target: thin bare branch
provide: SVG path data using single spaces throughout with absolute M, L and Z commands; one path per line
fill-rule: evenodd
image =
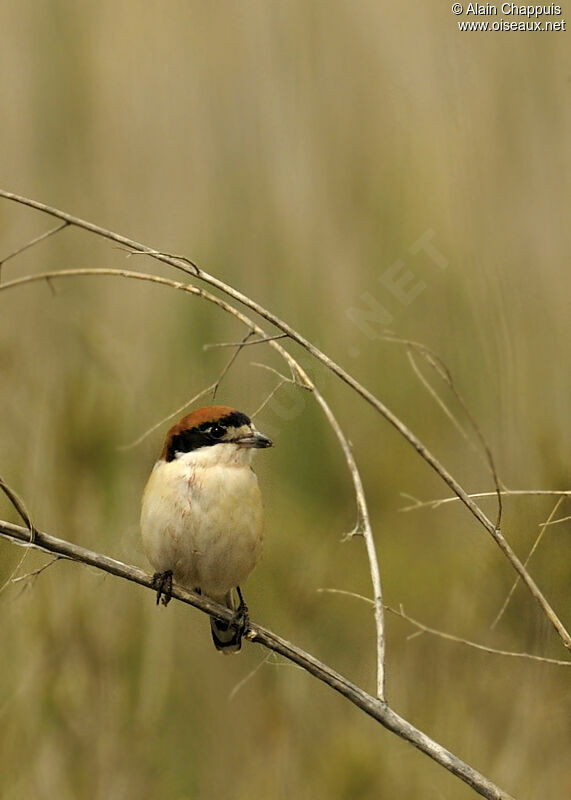
M 421 633 L 427 633 L 440 638 L 467 646 L 490 654 L 502 656 L 536 661 L 547 664 L 566 667 L 571 667 L 571 660 L 561 660 L 549 658 L 525 652 L 509 651 L 491 647 L 429 627 L 405 613 L 402 607 L 398 610 L 386 605 L 386 610 L 390 613 L 403 619 L 415 626 Z
M 555 504 L 546 522 L 541 527 L 538 535 L 524 563 L 526 568 L 532 556 L 540 542 L 547 528 L 551 521 L 555 516 L 564 499 L 563 497 L 560 497 Z M 502 606 L 490 626 L 491 630 L 495 628 L 503 616 L 512 597 L 519 583 L 519 576 L 514 582 Z
M 182 270 L 195 277 L 200 277 L 202 270 L 190 258 L 183 255 L 171 254 L 149 248 L 112 232 L 104 229 L 93 230 L 88 228 L 91 232 L 113 241 L 126 243 L 123 247 L 117 248 L 125 251 L 128 258 L 141 255 L 155 258 L 169 264 L 177 263 L 177 268 Z M 86 221 L 76 219 L 73 224 Z M 66 219 L 70 216 L 66 214 Z M 2 193 L 0 189 L 0 197 Z
M 401 493 L 401 496 L 414 501 L 412 504 L 398 509 L 402 512 L 408 512 L 426 508 L 431 509 L 436 509 L 441 506 L 456 503 L 461 499 L 456 496 L 425 501 L 421 501 L 405 493 Z M 502 497 L 533 496 L 557 497 L 559 496 L 571 498 L 571 490 L 512 490 L 505 488 L 501 490 Z M 468 496 L 475 499 L 496 497 L 496 491 L 491 492 L 485 492 L 473 493 Z
M 559 523 L 571 521 L 571 516 L 566 516 L 551 521 L 547 521 L 543 523 L 540 524 L 540 526 L 551 526 L 559 524 Z
M 468 646 L 491 654 L 536 661 L 552 665 L 567 667 L 571 667 L 571 660 L 564 660 L 554 659 L 524 652 L 508 651 L 483 645 L 430 627 L 406 614 L 401 606 L 399 611 L 385 604 L 384 609 L 391 614 L 399 617 L 417 627 L 417 632 L 414 636 L 425 633 L 450 641 Z M 318 589 L 319 592 L 343 595 L 363 601 L 372 606 L 373 602 L 370 598 L 354 592 L 331 588 Z
M 229 694 L 228 699 L 230 703 L 245 685 L 251 680 L 264 665 L 270 661 L 273 654 L 271 652 L 266 654 L 260 662 L 243 678 L 235 685 Z
M 287 378 L 277 371 L 267 365 L 255 362 L 252 362 L 253 365 L 259 367 L 266 368 L 280 376 L 280 381 L 277 383 L 251 415 L 252 419 L 255 419 L 258 414 L 262 411 L 271 400 L 284 385 L 298 385 L 293 377 L 291 378 Z
M 32 544 L 36 534 L 36 528 L 32 522 L 31 517 L 22 498 L 8 485 L 4 479 L 0 475 L 0 489 L 7 497 L 11 504 L 25 524 L 28 530 L 28 542 Z M 4 591 L 9 584 L 15 580 L 15 576 L 21 568 L 28 555 L 28 550 L 23 554 L 13 570 L 6 580 L 0 587 L 0 594 Z
M 241 342 L 234 346 L 237 348 L 222 370 L 214 386 L 212 393 L 212 399 L 215 399 L 218 389 L 222 381 L 229 371 L 243 348 L 254 333 L 255 332 L 251 329 L 243 338 Z
M 220 384 L 230 368 L 238 353 L 237 351 L 225 366 L 216 381 L 200 391 L 189 400 L 165 417 L 146 430 L 132 442 L 125 445 L 120 445 L 117 449 L 124 451 L 139 445 L 149 436 L 171 419 L 177 418 L 188 408 L 195 403 L 202 397 L 212 391 L 212 397 L 214 397 Z M 253 335 L 250 332 L 247 336 Z
M 61 559 L 61 556 L 57 555 L 37 569 L 23 575 L 17 577 L 13 577 L 10 582 L 13 584 L 19 583 L 25 581 L 29 581 L 36 578 L 46 570 Z
M 31 520 L 31 517 L 26 507 L 24 502 L 12 488 L 8 485 L 4 479 L 0 475 L 0 489 L 8 498 L 10 502 L 20 517 L 26 525 L 30 533 L 30 537 L 33 539 L 35 528 Z
M 369 694 L 337 672 L 305 651 L 251 621 L 245 638 L 281 655 L 333 689 L 387 729 L 411 744 L 463 781 L 481 795 L 489 800 L 515 800 L 510 795 L 395 712 L 387 704 Z M 152 576 L 135 567 L 42 532 L 38 531 L 33 546 L 43 551 L 56 554 L 68 559 L 91 566 L 115 576 L 155 591 Z M 173 585 L 172 597 L 222 621 L 229 622 L 232 616 L 231 611 L 206 597 Z M 18 543 L 29 545 L 29 530 L 0 520 L 0 535 Z
M 571 650 L 571 636 L 560 619 L 546 599 L 540 602 L 546 616 L 567 648 Z M 501 494 L 505 496 L 524 496 L 528 495 L 549 496 L 571 496 L 571 491 L 543 490 L 516 490 L 502 489 Z M 423 502 L 416 501 L 412 504 L 399 510 L 408 511 L 424 508 L 437 508 L 442 505 L 457 501 L 455 497 Z M 527 587 L 535 583 L 527 571 L 525 564 L 521 564 L 518 559 L 520 566 L 517 570 L 518 576 L 522 578 Z M 498 492 L 475 493 L 474 497 L 496 497 Z M 497 623 L 500 613 L 492 625 L 492 627 Z M 527 575 L 529 580 L 523 579 L 523 575 Z
M 278 654 L 270 650 L 259 663 L 256 667 L 234 686 L 228 697 L 229 701 L 233 700 L 240 690 L 257 674 L 261 667 L 268 665 L 275 667 L 285 667 L 298 670 L 303 671 L 303 667 L 285 658 L 280 657 Z
M 470 449 L 482 458 L 482 454 L 457 418 L 452 412 L 424 375 L 417 364 L 412 352 L 409 348 L 407 351 L 407 357 L 414 372 L 419 381 L 452 424 L 458 432 Z
M 277 384 L 276 384 L 259 406 L 255 410 L 251 415 L 251 419 L 255 419 L 259 414 L 266 406 L 283 386 L 287 384 L 294 384 L 295 382 L 287 379 L 283 379 Z
M 406 346 L 410 362 L 417 376 L 436 402 L 452 422 L 467 443 L 481 455 L 493 478 L 496 492 L 498 507 L 495 528 L 500 529 L 502 513 L 501 485 L 492 452 L 476 420 L 463 397 L 457 388 L 449 369 L 441 358 L 429 348 L 421 343 L 410 340 L 402 339 L 393 335 L 385 338 L 386 341 L 397 343 Z M 412 352 L 420 354 L 428 364 L 447 385 L 461 407 L 470 424 L 479 442 L 483 452 L 478 451 L 473 445 L 472 441 L 446 405 L 421 372 L 413 357 Z
M 312 391 L 312 383 L 308 384 L 300 380 L 300 376 L 295 374 L 295 371 L 290 367 L 290 378 L 284 375 L 272 366 L 259 362 L 251 362 L 252 365 L 268 371 L 274 374 L 281 379 L 283 383 L 289 383 L 304 389 Z
M 385 671 L 385 636 L 384 611 L 381 578 L 373 533 L 361 476 L 356 463 L 352 449 L 336 418 L 328 404 L 301 366 L 291 358 L 288 353 L 275 343 L 274 347 L 279 347 L 283 355 L 300 377 L 303 384 L 310 389 L 325 415 L 341 446 L 351 475 L 356 496 L 358 517 L 355 530 L 359 530 L 364 538 L 372 584 L 376 633 L 377 675 L 377 696 L 380 700 L 385 701 L 386 682 Z
M 131 449 L 139 445 L 150 435 L 170 420 L 181 415 L 189 406 L 193 405 L 196 401 L 215 388 L 216 382 L 208 386 L 195 395 L 178 408 L 146 430 L 138 437 L 133 441 L 127 444 L 118 446 L 117 449 L 123 451 Z
M 71 224 L 67 221 L 64 222 L 34 238 L 22 246 L 13 251 L 6 256 L 0 259 L 0 276 L 1 274 L 2 266 L 9 260 L 19 255 L 28 249 L 36 245 L 64 229 Z
M 241 348 L 245 346 L 249 346 L 266 343 L 270 341 L 274 341 L 286 338 L 288 338 L 287 334 L 282 333 L 272 336 L 268 336 L 248 341 L 244 339 L 239 342 L 230 342 L 208 343 L 203 345 L 203 350 L 208 350 L 218 348 L 233 347 L 237 347 Z

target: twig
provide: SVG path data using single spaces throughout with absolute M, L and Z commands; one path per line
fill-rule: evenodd
M 274 341 L 270 344 L 280 352 L 292 371 L 294 383 L 297 377 L 302 386 L 312 392 L 317 402 L 322 409 L 342 448 L 351 476 L 356 496 L 358 518 L 355 529 L 360 531 L 364 537 L 372 583 L 374 600 L 376 637 L 377 673 L 377 696 L 381 701 L 385 701 L 385 647 L 384 616 L 381 579 L 373 533 L 361 477 L 350 445 L 337 420 L 325 399 L 300 364 L 280 345 Z
M 23 575 L 17 577 L 13 577 L 10 582 L 14 584 L 24 581 L 27 581 L 40 575 L 51 566 L 62 558 L 61 556 L 57 555 L 47 562 L 40 567 L 30 572 Z
M 180 416 L 187 408 L 195 403 L 206 394 L 212 392 L 213 399 L 224 377 L 227 373 L 235 359 L 238 353 L 235 353 L 223 369 L 216 381 L 200 391 L 189 400 L 175 410 L 146 430 L 135 440 L 125 445 L 121 445 L 116 448 L 122 451 L 131 449 L 144 441 L 151 434 L 159 428 L 165 423 L 174 418 Z M 250 332 L 247 336 L 251 336 Z
M 547 527 L 555 516 L 564 499 L 563 497 L 560 497 L 555 504 L 546 522 L 541 527 L 538 535 L 528 555 L 525 560 L 524 565 L 526 567 L 540 542 Z M 504 614 L 511 599 L 519 583 L 519 578 L 516 579 L 507 595 L 505 600 L 496 616 L 490 626 L 492 630 L 496 627 Z
M 571 661 L 553 659 L 525 652 L 508 651 L 483 645 L 430 627 L 406 614 L 402 608 L 399 610 L 386 606 L 386 611 L 407 621 L 416 627 L 421 632 L 428 633 L 443 639 L 462 644 L 469 647 L 491 654 L 536 661 L 548 664 L 567 667 L 571 667 Z
M 514 800 L 511 796 L 474 769 L 395 712 L 385 703 L 367 693 L 334 670 L 305 651 L 251 621 L 245 638 L 279 654 L 296 664 L 340 694 L 384 727 L 410 743 L 467 784 L 482 796 L 491 800 Z M 86 564 L 118 577 L 155 591 L 152 577 L 140 569 L 39 531 L 33 546 L 44 551 L 57 554 L 67 559 Z M 229 622 L 232 616 L 230 610 L 206 598 L 173 584 L 172 597 L 222 621 Z M 0 520 L 0 535 L 18 543 L 29 544 L 29 530 Z
M 214 383 L 214 387 L 212 393 L 212 399 L 215 399 L 219 386 L 237 358 L 242 349 L 247 343 L 250 338 L 255 332 L 251 329 L 243 338 L 241 342 L 235 345 L 236 349 L 224 367 L 216 382 Z
M 278 383 L 273 388 L 261 403 L 251 415 L 252 419 L 256 417 L 270 401 L 281 388 L 285 384 L 301 386 L 299 385 L 293 376 L 289 378 L 283 375 L 277 370 L 265 364 L 256 362 L 252 362 L 252 365 L 265 369 L 277 375 L 280 379 Z
M 411 351 L 407 350 L 407 357 L 415 374 L 420 382 L 436 403 L 453 425 L 470 448 L 479 455 L 482 455 L 462 425 L 430 383 L 422 373 L 414 358 Z
M 410 495 L 401 492 L 401 496 L 414 500 L 412 504 L 398 509 L 402 512 L 409 512 L 425 508 L 436 509 L 443 505 L 457 502 L 461 499 L 456 496 L 425 501 L 420 501 Z M 549 497 L 554 496 L 571 497 L 571 490 L 512 490 L 505 488 L 501 490 L 502 496 L 544 496 Z M 471 493 L 469 496 L 476 499 L 492 497 L 496 497 L 498 493 L 494 492 L 487 492 Z
M 571 649 L 571 636 L 547 600 L 543 598 L 540 602 L 546 616 L 559 635 L 566 648 Z M 571 491 L 543 490 L 517 490 L 501 489 L 501 495 L 518 496 L 532 495 L 543 496 L 571 496 Z M 457 501 L 456 497 L 423 502 L 417 501 L 413 504 L 399 510 L 408 511 L 426 507 L 433 509 L 445 504 Z M 518 574 L 529 589 L 531 580 L 534 586 L 535 583 L 527 571 L 525 564 L 521 564 L 518 559 L 520 566 L 517 570 Z M 474 493 L 473 497 L 497 497 L 497 492 Z M 500 613 L 492 624 L 492 628 L 501 615 Z M 524 574 L 529 579 L 523 579 Z
M 571 516 L 566 516 L 556 519 L 557 520 L 548 521 L 544 522 L 539 525 L 551 526 L 564 522 L 566 522 L 571 521 Z
M 26 525 L 29 531 L 32 540 L 35 533 L 35 528 L 31 520 L 31 517 L 26 507 L 24 502 L 12 488 L 8 485 L 4 479 L 0 475 L 0 489 L 8 498 L 12 505 Z
M 0 276 L 3 265 L 9 260 L 19 255 L 28 249 L 43 241 L 62 230 L 72 223 L 65 221 L 62 223 L 27 242 L 22 246 L 0 259 Z
M 0 475 L 0 489 L 6 496 L 26 526 L 28 531 L 28 543 L 33 544 L 36 533 L 36 529 L 32 521 L 24 502 L 12 488 L 11 488 Z M 25 551 L 17 564 L 5 582 L 0 587 L 0 593 L 2 593 L 10 583 L 14 581 L 14 577 L 21 568 L 28 555 L 29 551 Z
M 388 341 L 406 345 L 409 359 L 417 377 L 460 432 L 464 439 L 473 447 L 471 441 L 462 427 L 430 384 L 424 377 L 415 362 L 412 353 L 416 352 L 420 354 L 441 379 L 446 383 L 461 407 L 482 447 L 484 460 L 490 471 L 494 482 L 498 504 L 498 508 L 495 527 L 500 528 L 502 513 L 502 503 L 500 482 L 492 452 L 476 420 L 458 389 L 450 372 L 443 360 L 435 353 L 423 344 L 410 340 L 402 339 L 393 335 L 384 339 Z
M 295 375 L 290 366 L 290 377 L 285 376 L 277 369 L 271 366 L 261 362 L 251 362 L 252 365 L 272 373 L 280 379 L 282 383 L 287 383 L 304 389 L 311 390 L 312 386 L 311 384 L 300 382 L 299 377 Z
M 228 699 L 230 703 L 238 693 L 254 676 L 265 664 L 269 662 L 273 654 L 271 652 L 266 654 L 260 662 L 243 678 L 235 685 L 229 694 Z
M 178 408 L 146 430 L 138 437 L 133 441 L 125 445 L 119 445 L 117 449 L 123 451 L 131 449 L 137 446 L 145 440 L 150 435 L 164 424 L 175 417 L 177 417 L 191 405 L 195 403 L 201 397 L 214 389 L 217 383 L 213 383 L 195 395 Z
M 417 628 L 419 633 L 427 633 L 440 638 L 465 645 L 491 654 L 537 661 L 551 665 L 571 667 L 571 660 L 564 660 L 554 659 L 524 652 L 508 651 L 483 645 L 427 626 L 405 613 L 402 607 L 398 610 L 386 605 L 384 607 L 386 611 L 407 621 Z M 318 589 L 319 592 L 337 594 L 352 597 L 373 605 L 372 599 L 354 592 L 331 588 Z
M 208 350 L 217 348 L 236 347 L 241 348 L 245 346 L 249 346 L 266 343 L 270 341 L 274 341 L 286 338 L 288 338 L 287 334 L 283 333 L 272 336 L 267 336 L 258 339 L 247 341 L 247 337 L 239 342 L 220 342 L 208 343 L 203 345 L 203 350 L 207 351 Z

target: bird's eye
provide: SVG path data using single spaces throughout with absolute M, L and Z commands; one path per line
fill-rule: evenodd
M 225 434 L 226 430 L 223 426 L 216 424 L 211 426 L 208 430 L 210 436 L 217 439 L 222 437 Z

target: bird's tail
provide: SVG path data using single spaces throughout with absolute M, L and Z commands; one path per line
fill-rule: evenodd
M 216 649 L 226 654 L 231 654 L 239 652 L 241 648 L 242 637 L 247 626 L 247 609 L 240 591 L 238 587 L 240 602 L 237 609 L 230 591 L 224 598 L 225 605 L 230 609 L 235 612 L 235 618 L 229 622 L 226 622 L 210 617 L 211 632 L 213 641 Z

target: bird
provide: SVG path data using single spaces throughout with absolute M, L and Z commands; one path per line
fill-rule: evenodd
M 173 581 L 225 605 L 234 612 L 230 623 L 210 618 L 212 639 L 217 650 L 227 654 L 240 651 L 242 638 L 249 624 L 248 610 L 240 587 L 261 558 L 263 535 L 263 505 L 257 477 L 252 468 L 254 450 L 271 447 L 274 442 L 258 431 L 247 415 L 229 406 L 216 405 L 197 409 L 183 417 L 168 431 L 160 457 L 154 466 L 143 492 L 140 523 L 144 551 L 154 570 L 153 585 L 157 592 L 156 601 L 167 605 L 170 599 Z

